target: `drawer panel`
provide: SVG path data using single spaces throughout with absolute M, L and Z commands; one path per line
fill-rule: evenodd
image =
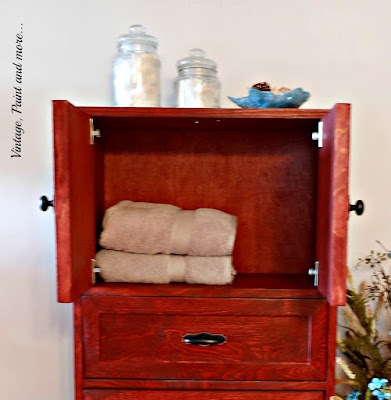
M 218 299 L 198 298 L 86 297 L 83 302 L 85 377 L 91 378 L 172 379 L 243 380 L 324 380 L 326 373 L 327 303 L 323 300 L 229 299 Z M 222 344 L 203 346 L 185 343 L 184 335 L 202 333 L 221 334 L 227 340 Z
M 181 391 L 166 391 L 136 390 L 121 390 L 99 389 L 84 390 L 84 400 L 205 400 L 272 400 L 324 400 L 324 392 L 320 391 L 309 392 L 289 391 L 251 391 L 247 392 L 233 391 L 197 391 L 187 390 Z

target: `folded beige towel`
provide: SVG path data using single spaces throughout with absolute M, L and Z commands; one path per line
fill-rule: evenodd
M 157 255 L 136 254 L 119 251 L 109 250 L 101 250 L 96 255 L 96 264 L 100 269 L 100 275 L 107 282 L 155 283 L 156 284 L 166 284 L 172 282 L 184 282 L 194 284 L 222 285 L 231 283 L 236 272 L 232 264 L 232 257 L 227 256 L 219 257 L 201 257 L 157 254 Z
M 237 222 L 236 217 L 215 209 L 203 208 L 195 210 L 182 210 L 174 205 L 150 203 L 134 202 L 124 200 L 106 210 L 103 220 L 103 229 L 99 243 L 104 248 L 134 253 L 149 254 L 184 254 L 196 256 L 226 256 L 232 254 L 236 233 Z

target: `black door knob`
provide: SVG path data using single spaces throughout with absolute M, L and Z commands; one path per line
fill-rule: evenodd
M 54 200 L 47 200 L 49 199 L 45 196 L 42 196 L 40 199 L 40 207 L 42 211 L 46 211 L 49 207 L 54 207 Z
M 357 215 L 362 215 L 364 211 L 364 205 L 363 201 L 359 200 L 354 205 L 350 204 L 349 205 L 349 212 L 351 211 L 355 211 Z

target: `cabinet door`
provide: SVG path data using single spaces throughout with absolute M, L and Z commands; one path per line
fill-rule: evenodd
M 93 146 L 90 145 L 90 139 L 89 116 L 66 101 L 53 101 L 54 121 L 54 150 L 55 172 L 55 201 L 57 252 L 58 302 L 72 302 L 91 286 L 92 280 L 91 261 L 95 253 L 95 197 L 94 158 Z
M 348 183 L 349 147 L 350 104 L 337 104 L 323 119 L 323 147 L 319 149 L 318 168 L 317 215 L 316 258 L 319 262 L 319 290 L 328 300 L 330 305 L 336 306 L 345 304 L 346 294 L 346 255 L 347 233 L 347 222 L 349 210 Z
M 320 391 L 274 391 L 251 391 L 247 392 L 233 391 L 215 391 L 177 390 L 173 391 L 161 390 L 148 390 L 94 389 L 84 390 L 84 400 L 201 400 L 205 399 L 212 400 L 298 400 L 324 400 L 324 392 Z

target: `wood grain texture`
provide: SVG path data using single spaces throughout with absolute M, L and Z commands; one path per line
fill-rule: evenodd
M 320 391 L 307 392 L 271 391 L 236 392 L 232 391 L 173 391 L 131 390 L 120 390 L 90 389 L 84 391 L 84 400 L 201 400 L 205 399 L 212 400 L 284 400 L 288 399 L 299 400 L 324 400 L 324 392 Z
M 155 297 L 159 296 L 166 297 L 207 297 L 238 298 L 242 297 L 255 298 L 278 298 L 282 299 L 297 298 L 321 298 L 324 296 L 313 286 L 313 278 L 306 274 L 237 274 L 232 284 L 220 286 L 211 285 L 181 284 L 167 284 L 161 285 L 139 284 L 115 283 L 98 283 L 85 293 L 86 296 L 150 296 Z
M 89 142 L 89 116 L 65 101 L 54 101 L 53 105 L 54 123 L 54 150 L 55 172 L 55 204 L 57 244 L 58 302 L 70 302 L 74 301 L 91 286 L 91 259 L 95 254 L 95 202 L 94 159 L 94 151 Z
M 279 390 L 288 391 L 297 390 L 302 391 L 306 390 L 315 391 L 322 390 L 326 391 L 329 387 L 328 381 L 248 381 L 250 380 L 234 381 L 196 380 L 177 380 L 173 379 L 167 380 L 151 380 L 145 379 L 141 380 L 129 379 L 87 379 L 84 380 L 84 388 L 88 388 L 95 389 L 99 388 L 104 389 L 147 389 L 160 390 L 164 389 L 177 390 L 227 390 L 235 391 L 242 390 L 250 390 L 248 391 L 260 390 L 264 391 L 271 390 Z
M 319 289 L 324 296 L 328 298 L 330 305 L 336 306 L 346 304 L 346 256 L 347 234 L 347 223 L 349 211 L 348 180 L 349 158 L 349 136 L 350 106 L 346 104 L 337 104 L 323 120 L 323 147 L 319 150 L 318 167 L 318 186 L 316 248 L 317 259 L 320 263 L 319 272 Z
M 146 107 L 80 107 L 81 110 L 92 117 L 106 117 L 110 118 L 119 117 L 123 117 L 162 118 L 166 119 L 171 118 L 181 119 L 188 118 L 198 118 L 223 119 L 221 118 L 238 119 L 266 118 L 273 119 L 319 119 L 325 116 L 329 110 L 321 109 L 255 109 L 213 108 L 209 109 L 205 108 L 174 108 L 154 107 L 150 108 Z
M 326 363 L 327 303 L 323 300 L 197 299 L 185 299 L 88 297 L 83 300 L 85 316 L 84 322 L 85 338 L 85 376 L 91 378 L 182 379 L 229 380 L 320 380 L 325 379 Z M 183 342 L 182 338 L 185 334 L 202 332 L 227 336 L 227 343 L 215 346 L 194 346 Z
M 328 384 L 326 393 L 328 398 L 334 395 L 335 391 L 335 365 L 337 342 L 337 307 L 330 306 L 328 312 L 328 349 L 327 362 L 328 366 L 327 375 L 327 380 Z
M 75 362 L 74 366 L 75 372 L 75 400 L 83 400 L 83 378 L 84 374 L 83 367 L 83 347 L 82 308 L 82 303 L 81 298 L 77 298 L 79 299 L 75 300 L 73 309 L 74 311 L 74 344 Z

